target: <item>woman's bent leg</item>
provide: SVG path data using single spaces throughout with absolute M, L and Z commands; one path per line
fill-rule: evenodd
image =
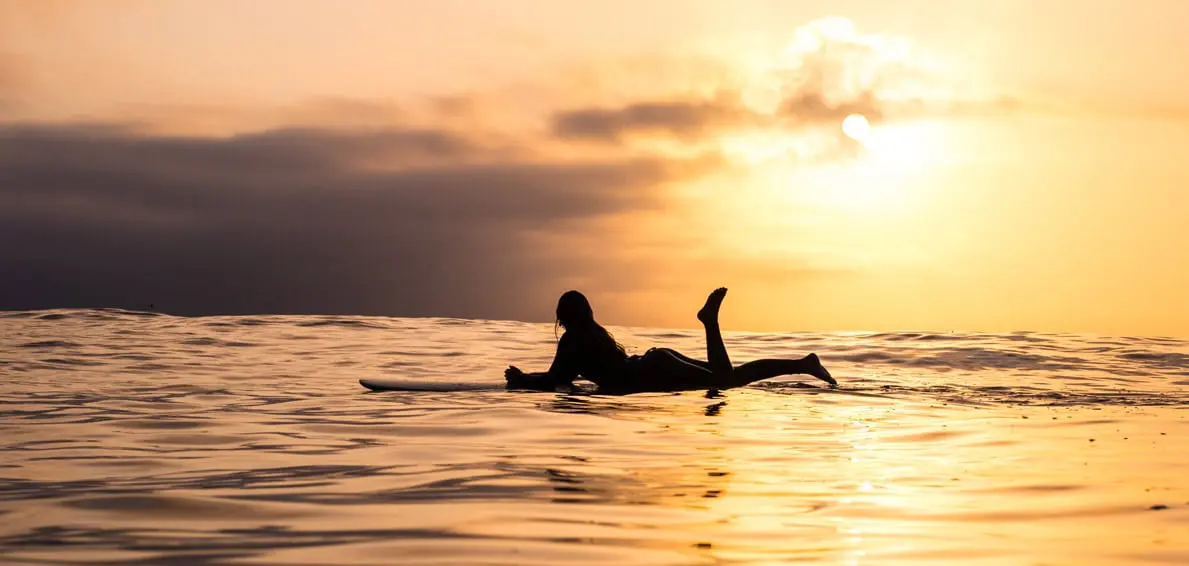
M 732 367 L 721 333 L 718 320 L 718 313 L 727 292 L 727 288 L 719 288 L 710 293 L 705 304 L 696 316 L 704 324 L 709 362 L 694 360 L 668 348 L 651 349 L 641 360 L 640 371 L 646 378 L 639 383 L 640 390 L 659 391 L 672 391 L 684 389 L 725 388 L 737 387 L 761 380 L 783 375 L 808 374 L 831 384 L 837 384 L 813 353 L 798 360 L 776 359 L 765 359 L 746 363 L 736 368 Z
M 706 334 L 707 350 L 710 368 L 718 378 L 727 379 L 732 374 L 732 366 L 719 329 L 718 313 L 727 292 L 727 288 L 718 288 L 710 293 L 705 304 L 696 316 L 703 323 Z

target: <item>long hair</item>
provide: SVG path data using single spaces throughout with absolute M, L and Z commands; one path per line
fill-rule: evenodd
M 571 290 L 562 294 L 559 299 L 556 311 L 555 334 L 557 325 L 568 331 L 574 331 L 588 335 L 598 343 L 616 351 L 622 355 L 626 355 L 626 350 L 607 330 L 595 321 L 592 308 L 588 300 L 580 291 Z

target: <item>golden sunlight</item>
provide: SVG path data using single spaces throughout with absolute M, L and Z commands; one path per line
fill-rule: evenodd
M 861 114 L 851 114 L 846 117 L 841 124 L 841 128 L 844 134 L 850 138 L 861 143 L 865 142 L 870 132 L 870 124 L 867 118 Z

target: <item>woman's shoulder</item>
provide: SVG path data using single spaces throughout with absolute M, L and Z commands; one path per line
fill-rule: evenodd
M 568 330 L 562 334 L 558 342 L 558 348 L 567 347 L 574 347 L 580 340 L 576 333 Z
M 563 333 L 558 342 L 558 349 L 573 350 L 580 350 L 588 347 L 590 342 L 590 335 L 579 330 L 571 329 Z

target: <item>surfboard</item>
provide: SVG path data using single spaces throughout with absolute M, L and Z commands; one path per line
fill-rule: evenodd
M 407 391 L 440 392 L 487 391 L 498 391 L 506 389 L 503 384 L 450 381 L 436 381 L 400 378 L 388 378 L 384 379 L 359 379 L 361 386 L 374 391 Z

